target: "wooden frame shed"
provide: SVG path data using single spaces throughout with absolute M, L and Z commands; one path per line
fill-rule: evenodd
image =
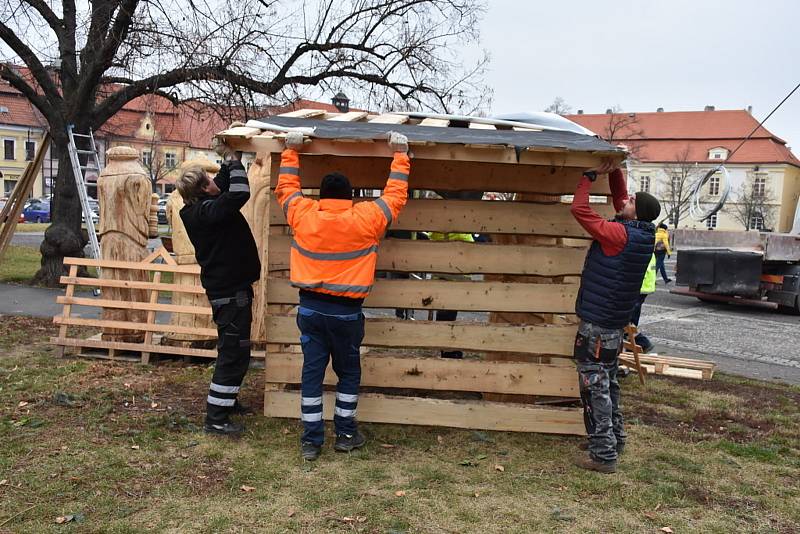
M 455 322 L 397 320 L 392 314 L 368 313 L 362 360 L 362 389 L 358 416 L 361 421 L 434 425 L 499 430 L 583 434 L 582 416 L 574 401 L 578 398 L 576 371 L 570 359 L 576 327 L 574 305 L 588 237 L 572 216 L 562 195 L 572 195 L 583 170 L 599 165 L 603 156 L 621 160 L 625 153 L 597 138 L 570 132 L 541 130 L 521 125 L 489 125 L 467 120 L 419 119 L 399 114 L 369 115 L 363 112 L 335 114 L 317 110 L 303 110 L 265 119 L 275 125 L 316 128 L 301 154 L 301 178 L 304 189 L 318 188 L 322 175 L 335 170 L 347 175 L 356 189 L 383 189 L 392 157 L 385 142 L 387 131 L 398 131 L 408 136 L 413 157 L 409 188 L 418 191 L 515 193 L 511 201 L 411 199 L 391 229 L 396 230 L 476 233 L 491 236 L 491 243 L 384 239 L 378 254 L 378 271 L 417 274 L 407 279 L 378 278 L 364 306 L 368 309 L 456 310 L 479 313 Z M 283 134 L 252 127 L 234 127 L 218 135 L 236 149 L 257 154 L 249 170 L 252 198 L 245 208 L 262 255 L 262 278 L 256 289 L 253 340 L 266 342 L 265 415 L 298 418 L 302 359 L 293 311 L 299 296 L 288 280 L 290 238 L 284 215 L 274 199 Z M 439 358 L 439 349 L 467 351 L 465 360 Z M 592 195 L 609 195 L 606 180 L 595 182 Z M 334 403 L 331 391 L 325 399 L 325 418 L 331 418 Z M 598 212 L 612 215 L 610 204 L 597 203 Z M 324 383 L 336 384 L 332 370 Z

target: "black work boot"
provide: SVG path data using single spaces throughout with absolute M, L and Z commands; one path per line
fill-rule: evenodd
M 204 426 L 204 432 L 208 434 L 223 435 L 223 436 L 238 437 L 244 430 L 244 426 L 230 421 L 216 423 L 206 422 Z
M 365 444 L 366 440 L 364 436 L 358 430 L 354 435 L 343 434 L 337 434 L 333 449 L 340 452 L 348 452 L 361 447 Z
M 584 469 L 599 472 L 605 474 L 612 474 L 616 472 L 617 468 L 617 461 L 615 460 L 608 462 L 597 461 L 588 454 L 580 454 L 575 457 L 573 463 L 577 466 Z
M 307 461 L 314 461 L 318 459 L 320 455 L 321 451 L 321 446 L 314 444 L 310 442 L 302 442 L 301 445 L 301 454 L 303 459 Z

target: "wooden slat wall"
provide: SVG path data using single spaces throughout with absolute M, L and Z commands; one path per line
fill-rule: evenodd
M 378 254 L 377 270 L 384 271 L 419 272 L 465 274 L 512 274 L 546 276 L 576 276 L 580 274 L 586 251 L 585 247 L 498 245 L 486 243 L 442 242 L 419 240 L 383 239 Z M 269 270 L 273 271 L 289 269 L 290 235 L 271 235 L 270 239 Z M 588 247 L 590 241 L 584 240 Z
M 392 229 L 398 230 L 515 234 L 535 234 L 547 236 L 578 238 L 589 238 L 587 234 L 570 213 L 570 205 L 561 203 L 544 204 L 523 202 L 436 200 L 421 200 L 411 199 L 407 204 L 396 221 L 392 223 Z M 273 197 L 270 220 L 271 225 L 286 225 L 286 220 L 283 212 Z M 614 208 L 608 204 L 595 204 L 594 209 L 604 217 L 612 217 Z
M 372 291 L 365 301 L 364 306 L 368 308 L 404 308 L 436 310 L 441 309 L 450 309 L 464 311 L 488 311 L 562 313 L 574 313 L 574 306 L 578 288 L 578 284 L 544 284 L 423 280 L 384 280 L 376 279 Z M 297 289 L 291 286 L 287 279 L 269 277 L 267 301 L 272 304 L 295 304 L 299 302 Z

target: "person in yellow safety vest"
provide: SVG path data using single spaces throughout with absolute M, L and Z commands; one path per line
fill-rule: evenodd
M 475 242 L 471 233 L 451 233 L 429 232 L 423 232 L 431 241 L 452 241 Z M 437 310 L 435 316 L 435 321 L 455 321 L 457 318 L 458 310 Z M 441 358 L 463 359 L 463 352 L 459 350 L 453 350 L 451 351 L 441 351 Z M 452 280 L 461 280 L 465 279 L 465 275 L 458 275 L 436 274 L 433 278 Z
M 671 251 L 669 243 L 669 235 L 668 228 L 666 223 L 662 223 L 658 225 L 655 237 L 656 268 L 660 273 L 666 285 L 673 281 L 669 278 L 665 268 L 665 257 L 671 257 Z
M 631 321 L 634 325 L 638 327 L 642 306 L 647 296 L 655 292 L 656 286 L 657 261 L 655 253 L 653 254 L 645 274 L 641 288 L 639 301 L 634 309 Z M 636 334 L 635 343 L 642 347 L 643 352 L 647 353 L 651 351 L 654 347 L 653 343 L 642 332 Z

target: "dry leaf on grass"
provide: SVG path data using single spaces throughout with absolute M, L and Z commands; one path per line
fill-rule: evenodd
M 440 444 L 444 443 L 442 442 L 444 441 L 442 436 L 441 435 L 437 435 L 437 442 Z
M 290 508 L 287 513 L 287 517 L 291 518 L 292 517 L 296 514 L 296 510 L 292 508 Z
M 151 402 L 151 408 L 154 409 L 158 407 L 158 403 L 154 402 Z
M 384 443 L 380 444 L 381 447 L 387 449 L 392 449 L 396 447 L 395 445 L 386 443 Z
M 251 492 L 255 491 L 256 488 L 251 486 L 243 485 L 239 489 L 245 492 Z
M 21 408 L 27 406 L 29 403 L 26 401 L 21 401 L 18 403 L 18 407 Z
M 656 518 L 656 514 L 653 512 L 644 512 L 644 514 L 643 515 L 649 519 L 653 520 Z
M 399 497 L 403 497 L 406 496 L 406 492 L 403 490 L 399 490 L 395 492 L 395 496 Z
M 500 465 L 501 464 L 496 464 L 494 467 L 495 470 L 500 472 L 504 472 L 505 470 L 504 466 Z
M 132 444 L 131 449 L 135 450 L 139 450 L 140 448 L 140 446 L 138 445 L 133 445 Z
M 0 480 L 0 486 L 5 485 L 8 483 L 7 479 L 2 479 L 4 480 Z
M 660 531 L 665 533 L 668 534 L 673 534 L 673 530 L 668 526 L 667 526 L 660 528 Z

